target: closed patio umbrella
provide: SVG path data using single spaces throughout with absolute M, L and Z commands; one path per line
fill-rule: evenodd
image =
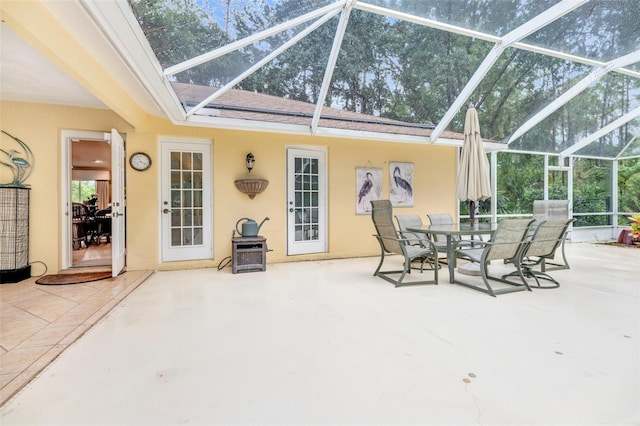
M 464 144 L 462 148 L 458 169 L 456 191 L 457 198 L 461 201 L 468 201 L 471 221 L 472 226 L 475 224 L 475 203 L 479 200 L 485 200 L 491 196 L 491 190 L 489 170 L 489 166 L 480 133 L 479 121 L 477 112 L 472 103 L 466 113 L 464 132 Z

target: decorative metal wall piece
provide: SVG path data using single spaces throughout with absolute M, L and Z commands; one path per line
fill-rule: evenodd
M 28 145 L 18 138 L 3 130 L 2 133 L 12 139 L 16 149 L 9 149 L 7 150 L 0 148 L 0 166 L 10 170 L 11 180 L 7 182 L 0 182 L 0 187 L 27 187 L 30 185 L 23 184 L 30 175 L 34 167 L 35 159 L 33 154 Z

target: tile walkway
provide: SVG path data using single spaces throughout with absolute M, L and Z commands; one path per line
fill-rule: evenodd
M 36 277 L 16 283 L 4 283 L 0 285 L 0 406 L 26 384 L 76 340 L 146 279 L 152 275 L 152 271 L 128 271 L 115 278 L 80 284 L 55 286 L 35 284 Z

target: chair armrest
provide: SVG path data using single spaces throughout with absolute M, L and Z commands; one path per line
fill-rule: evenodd
M 400 238 L 396 238 L 381 236 L 377 234 L 373 234 L 373 236 L 380 240 L 396 241 L 400 243 L 404 243 L 405 245 L 409 245 L 413 241 L 420 243 L 421 247 L 432 250 L 432 251 L 437 252 L 437 247 L 432 241 L 423 239 L 408 239 L 401 236 Z M 422 244 L 426 243 L 430 246 L 428 247 Z
M 460 239 L 453 241 L 453 248 L 454 252 L 459 250 L 484 248 L 488 244 L 492 244 L 489 241 Z
M 407 231 L 399 231 L 399 233 L 403 240 L 408 242 L 411 243 L 416 242 L 422 247 L 426 247 L 424 243 L 429 241 L 429 240 L 425 238 L 421 238 L 417 237 L 415 233 Z

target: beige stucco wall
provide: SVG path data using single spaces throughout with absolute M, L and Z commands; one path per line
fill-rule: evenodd
M 61 130 L 107 131 L 114 127 L 126 135 L 127 152 L 145 151 L 152 156 L 153 167 L 145 172 L 134 172 L 127 164 L 127 264 L 129 269 L 177 269 L 195 267 L 214 267 L 231 254 L 230 240 L 237 220 L 242 217 L 250 217 L 260 221 L 267 215 L 271 218 L 259 232 L 266 237 L 271 251 L 267 257 L 269 263 L 286 261 L 378 255 L 380 249 L 372 236 L 373 228 L 369 215 L 355 215 L 355 167 L 381 167 L 383 171 L 383 197 L 389 194 L 388 162 L 393 161 L 414 162 L 415 207 L 396 209 L 396 214 L 419 214 L 423 216 L 428 212 L 443 212 L 456 213 L 455 184 L 456 149 L 452 147 L 375 142 L 344 139 L 175 126 L 165 120 L 150 117 L 145 128 L 154 131 L 137 131 L 112 111 L 51 105 L 32 104 L 2 101 L 0 120 L 1 127 L 26 142 L 34 152 L 36 165 L 27 183 L 31 185 L 31 225 L 30 260 L 46 262 L 50 271 L 59 269 L 61 262 L 63 204 L 60 187 L 61 175 Z M 213 215 L 214 259 L 200 261 L 160 263 L 158 229 L 160 206 L 158 187 L 158 141 L 161 136 L 204 139 L 213 142 Z M 307 146 L 326 147 L 328 172 L 328 253 L 297 256 L 286 256 L 286 149 L 290 146 Z M 251 175 L 266 178 L 270 181 L 268 188 L 252 200 L 235 188 L 233 180 L 247 175 L 244 158 L 249 151 L 256 156 L 256 165 Z M 34 274 L 39 272 L 34 264 Z

